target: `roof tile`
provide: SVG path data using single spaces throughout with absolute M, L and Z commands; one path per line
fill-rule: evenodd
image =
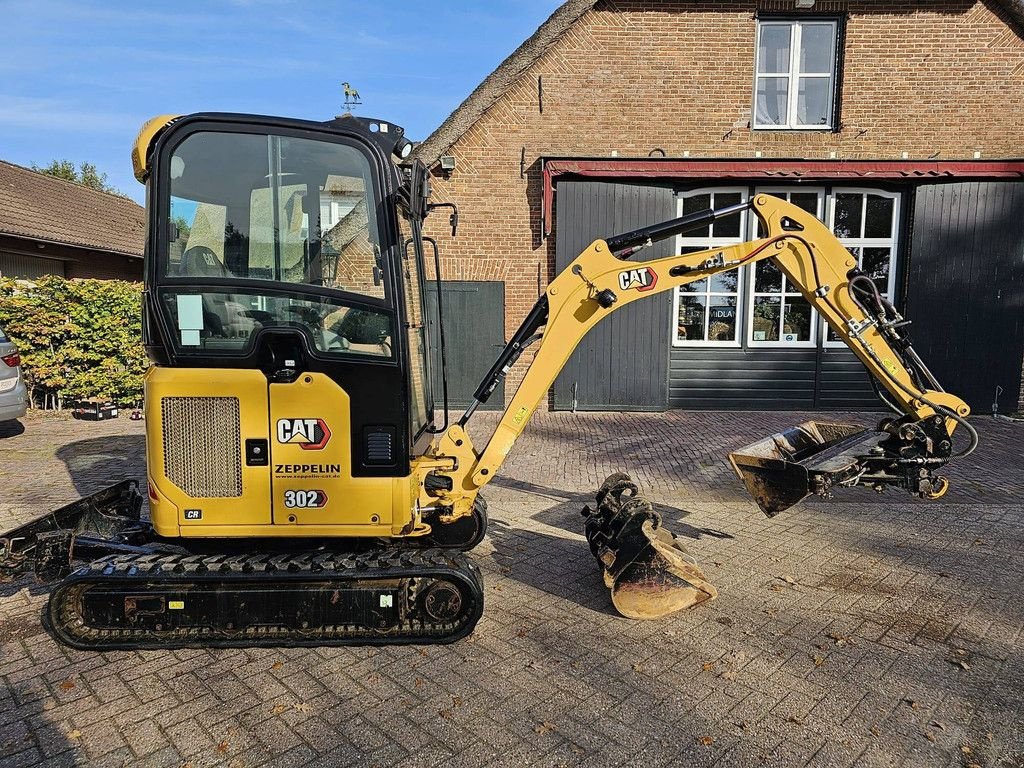
M 146 224 L 144 209 L 132 200 L 113 194 L 97 191 L 83 185 L 57 178 L 0 160 L 0 233 L 141 257 L 145 240 Z

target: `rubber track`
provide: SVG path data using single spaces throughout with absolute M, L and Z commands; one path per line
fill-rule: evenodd
M 225 647 L 432 644 L 450 643 L 471 633 L 482 613 L 484 596 L 480 571 L 474 562 L 461 553 L 442 549 L 388 549 L 353 552 L 314 551 L 302 553 L 223 555 L 116 555 L 102 558 L 74 571 L 53 590 L 44 616 L 47 630 L 61 643 L 84 650 L 206 647 Z M 223 577 L 233 582 L 265 585 L 263 573 L 270 582 L 277 575 L 284 580 L 336 581 L 432 578 L 462 583 L 471 596 L 458 619 L 441 624 L 423 616 L 408 617 L 399 624 L 399 633 L 384 633 L 355 626 L 335 627 L 333 631 L 255 627 L 238 630 L 186 628 L 157 632 L 134 629 L 90 629 L 82 626 L 75 598 L 83 586 L 138 583 L 140 587 L 149 583 L 214 582 Z

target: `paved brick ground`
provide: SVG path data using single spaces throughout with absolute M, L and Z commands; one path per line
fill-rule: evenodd
M 771 521 L 756 511 L 723 461 L 727 451 L 802 418 L 803 414 L 677 413 L 660 414 L 540 414 L 488 494 L 493 529 L 474 555 L 486 574 L 487 612 L 471 639 L 445 648 L 196 651 L 86 654 L 57 647 L 38 627 L 46 590 L 32 583 L 0 584 L 0 764 L 193 766 L 430 765 L 1021 766 L 1024 762 L 1024 653 L 1020 645 L 1024 614 L 1024 474 L 1020 447 L 1024 426 L 978 419 L 983 447 L 949 471 L 955 487 L 940 504 L 856 490 L 831 503 L 809 502 Z M 616 616 L 580 532 L 578 510 L 601 479 L 619 468 L 633 473 L 676 532 L 687 538 L 721 592 L 719 600 L 661 622 L 637 623 Z M 125 420 L 95 425 L 35 416 L 24 433 L 0 432 L 0 530 L 117 479 L 143 476 L 142 426 Z

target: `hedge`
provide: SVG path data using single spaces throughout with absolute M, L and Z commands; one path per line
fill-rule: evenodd
M 65 403 L 82 398 L 100 397 L 114 400 L 126 408 L 141 404 L 143 375 L 147 362 L 141 343 L 141 314 L 142 284 L 127 281 L 80 279 L 69 280 L 56 276 L 45 276 L 29 281 L 0 278 L 0 326 L 18 347 L 22 357 L 23 372 L 33 406 L 62 408 Z

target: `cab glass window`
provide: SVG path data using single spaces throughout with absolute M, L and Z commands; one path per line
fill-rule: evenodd
M 203 354 L 244 354 L 251 351 L 253 337 L 260 328 L 299 328 L 311 341 L 312 347 L 322 354 L 380 358 L 392 358 L 392 312 L 349 306 L 344 300 L 310 295 L 269 294 L 240 288 L 226 291 L 205 289 L 165 290 L 161 292 L 164 310 L 174 329 L 176 348 L 181 352 Z
M 326 287 L 379 299 L 386 297 L 370 164 L 360 150 L 344 144 L 273 135 L 202 132 L 189 135 L 174 151 L 170 159 L 169 247 L 161 259 L 163 276 L 195 279 L 265 280 Z
M 422 241 L 414 231 L 406 212 L 399 206 L 396 211 L 401 239 L 402 256 L 401 271 L 407 316 L 406 329 L 409 352 L 409 397 L 413 436 L 418 435 L 432 418 L 432 395 L 428 378 L 427 343 L 425 332 L 423 298 Z

